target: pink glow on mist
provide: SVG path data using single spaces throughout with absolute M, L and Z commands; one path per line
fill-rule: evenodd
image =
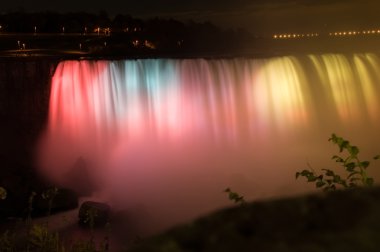
M 126 208 L 136 218 L 136 232 L 149 233 L 195 217 L 230 203 L 222 191 L 228 186 L 244 195 L 248 200 L 299 193 L 313 188 L 306 188 L 304 183 L 294 180 L 294 173 L 310 162 L 318 169 L 318 165 L 330 165 L 330 156 L 336 150 L 325 140 L 334 132 L 348 138 L 358 145 L 365 145 L 363 151 L 372 154 L 380 137 L 377 128 L 379 121 L 378 112 L 380 95 L 378 81 L 379 59 L 373 55 L 357 55 L 350 57 L 339 55 L 310 56 L 301 58 L 285 57 L 258 60 L 250 59 L 206 60 L 202 59 L 174 60 L 165 59 L 118 61 L 64 61 L 59 64 L 52 81 L 48 130 L 41 141 L 40 156 L 41 172 L 53 181 L 64 185 L 68 184 L 65 177 L 78 157 L 82 155 L 88 162 L 91 178 L 102 187 L 98 195 L 116 207 Z

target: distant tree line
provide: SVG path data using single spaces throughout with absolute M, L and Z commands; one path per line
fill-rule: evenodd
M 35 31 L 34 28 L 37 27 L 37 32 L 54 33 L 62 32 L 62 28 L 64 27 L 66 32 L 79 33 L 85 32 L 85 28 L 92 32 L 97 27 L 113 27 L 118 28 L 126 24 L 132 24 L 140 22 L 139 20 L 135 19 L 128 15 L 118 15 L 113 20 L 109 18 L 106 12 L 102 11 L 97 14 L 83 12 L 69 13 L 64 14 L 60 13 L 47 11 L 47 12 L 30 13 L 20 12 L 5 13 L 0 15 L 0 25 L 1 23 L 4 31 L 9 32 L 26 33 Z
M 48 12 L 28 13 L 21 11 L 9 13 L 0 14 L 0 24 L 2 27 L 0 32 L 17 33 L 78 33 L 82 34 L 91 33 L 105 33 L 107 28 L 113 39 L 107 39 L 111 43 L 119 43 L 123 41 L 136 41 L 136 43 L 152 43 L 155 48 L 163 50 L 186 50 L 191 51 L 208 50 L 221 50 L 235 48 L 239 48 L 241 44 L 250 39 L 250 34 L 241 30 L 224 30 L 209 22 L 200 23 L 191 21 L 185 23 L 177 20 L 171 19 L 154 18 L 146 20 L 135 18 L 129 15 L 120 14 L 110 18 L 105 11 L 101 11 L 97 14 L 83 12 L 67 13 Z

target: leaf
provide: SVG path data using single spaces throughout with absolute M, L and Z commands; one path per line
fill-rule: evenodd
M 359 152 L 359 151 L 358 147 L 354 146 L 348 146 L 347 148 L 349 153 L 350 153 L 351 156 L 356 157 Z
M 340 153 L 341 152 L 345 149 L 348 149 L 350 145 L 349 146 L 349 141 L 343 140 L 341 144 L 339 145 L 340 149 Z
M 330 138 L 332 142 L 338 145 L 340 152 L 341 152 L 345 149 L 349 148 L 350 146 L 349 141 L 346 140 L 341 137 L 337 137 L 334 133 L 332 137 L 333 138 Z
M 335 159 L 336 162 L 344 162 L 344 159 L 339 156 L 335 155 L 331 158 L 334 159 Z
M 296 180 L 299 176 L 303 176 L 307 178 L 308 182 L 312 182 L 316 180 L 317 178 L 313 172 L 308 170 L 303 170 L 300 172 L 296 172 Z
M 301 173 L 302 176 L 306 176 L 313 175 L 313 172 L 312 172 L 308 170 L 303 170 Z
M 322 181 L 318 181 L 316 184 L 317 189 L 318 188 L 323 187 L 326 183 Z
M 363 168 L 367 168 L 369 166 L 370 162 L 368 161 L 363 161 L 359 163 Z
M 332 137 L 328 140 L 331 141 L 336 144 L 337 144 L 340 150 L 341 153 L 343 149 L 347 147 L 346 146 L 350 143 L 349 142 L 340 137 L 336 136 L 338 135 L 332 134 Z
M 325 171 L 325 175 L 328 176 L 334 176 L 335 174 L 332 170 L 326 169 L 321 169 Z
M 352 172 L 353 172 L 356 166 L 356 163 L 352 162 L 349 163 L 344 165 L 345 166 L 347 171 Z
M 328 139 L 328 141 L 330 141 L 334 143 L 338 142 L 337 141 L 337 138 L 339 137 L 335 136 L 337 135 L 333 133 L 331 137 L 331 138 Z
M 308 183 L 309 182 L 313 182 L 317 180 L 317 176 L 316 178 L 314 175 L 311 175 L 307 176 Z
M 340 183 L 344 182 L 339 175 L 335 175 L 333 178 L 333 182 L 336 183 Z
M 372 158 L 375 160 L 376 160 L 380 159 L 380 155 L 376 155 L 376 156 Z

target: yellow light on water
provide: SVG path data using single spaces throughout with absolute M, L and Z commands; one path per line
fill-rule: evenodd
M 252 101 L 255 101 L 255 105 L 261 117 L 270 121 L 273 120 L 279 125 L 283 125 L 296 123 L 301 125 L 307 122 L 309 116 L 306 112 L 307 107 L 306 102 L 308 99 L 309 92 L 303 84 L 305 81 L 301 67 L 300 62 L 294 57 L 283 57 L 269 60 L 264 64 L 262 66 L 256 77 L 256 82 L 254 86 Z
M 365 103 L 370 117 L 374 119 L 379 115 L 379 107 L 380 105 L 376 95 L 379 93 L 379 89 L 377 88 L 377 84 L 379 81 L 379 74 L 374 74 L 373 69 L 377 73 L 377 71 L 375 70 L 380 62 L 378 57 L 372 54 L 367 54 L 363 55 L 354 55 L 354 63 L 358 72 L 358 76 L 361 84 L 361 92 L 358 92 L 358 94 L 363 93 L 363 103 Z

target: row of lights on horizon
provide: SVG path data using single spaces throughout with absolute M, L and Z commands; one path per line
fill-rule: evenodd
M 95 28 L 93 32 L 96 33 L 97 33 L 97 35 L 103 34 L 107 36 L 109 36 L 111 32 L 111 29 L 107 27 L 108 28 L 102 28 L 99 27 Z M 88 28 L 86 27 L 84 27 L 84 33 L 82 34 L 87 34 L 88 32 Z M 63 26 L 61 30 L 62 34 L 65 34 L 65 27 Z M 34 34 L 37 34 L 37 26 L 34 26 Z M 0 27 L 1 29 L 1 25 Z
M 344 36 L 361 35 L 367 35 L 376 34 L 380 34 L 380 30 L 365 30 L 363 31 L 349 31 L 331 32 L 330 31 L 329 36 Z
M 378 30 L 373 30 L 353 31 L 342 31 L 332 32 L 328 33 L 328 36 L 346 36 L 365 35 L 369 35 L 380 34 L 380 29 Z M 271 37 L 274 39 L 292 39 L 310 37 L 319 37 L 320 35 L 319 33 L 315 33 L 299 34 L 294 33 L 292 34 L 275 34 Z
M 111 30 L 109 27 L 105 28 L 98 27 L 94 29 L 93 32 L 98 34 L 98 35 L 102 34 L 110 36 Z M 36 26 L 33 27 L 34 34 L 37 34 L 38 32 L 38 27 Z M 62 26 L 61 31 L 62 34 L 65 34 L 65 28 L 66 27 Z M 88 28 L 86 27 L 84 27 L 84 31 L 83 34 L 87 34 L 88 32 Z M 2 25 L 0 25 L 0 32 L 2 32 Z
M 277 34 L 273 35 L 273 38 L 276 39 L 281 39 L 296 38 L 313 37 L 317 37 L 320 35 L 317 33 L 308 33 L 306 34 Z
M 102 34 L 107 35 L 109 36 L 111 33 L 111 28 L 107 27 L 104 28 L 100 27 L 96 27 L 93 31 L 93 33 L 95 33 L 98 35 Z M 136 27 L 132 28 L 126 27 L 128 28 L 124 28 L 123 31 L 124 32 L 128 33 L 129 32 L 140 32 L 142 29 L 140 27 Z M 33 30 L 34 34 L 37 34 L 38 32 L 38 27 L 34 25 Z M 84 27 L 83 32 L 83 34 L 88 34 L 88 28 L 86 27 Z M 63 25 L 61 28 L 61 33 L 64 34 L 65 32 L 65 28 Z M 1 24 L 0 26 L 0 32 L 2 32 L 2 30 L 3 26 Z
M 142 44 L 141 41 L 137 40 L 133 40 L 132 43 L 134 47 L 138 47 L 143 46 L 150 49 L 156 49 L 156 47 L 154 43 L 150 41 L 146 40 L 142 41 L 144 42 Z M 19 50 L 26 50 L 26 44 L 21 42 L 20 40 L 17 41 L 18 49 Z M 79 50 L 82 50 L 83 48 L 82 43 L 79 43 Z M 103 44 L 105 49 L 107 47 L 107 43 L 106 40 Z

